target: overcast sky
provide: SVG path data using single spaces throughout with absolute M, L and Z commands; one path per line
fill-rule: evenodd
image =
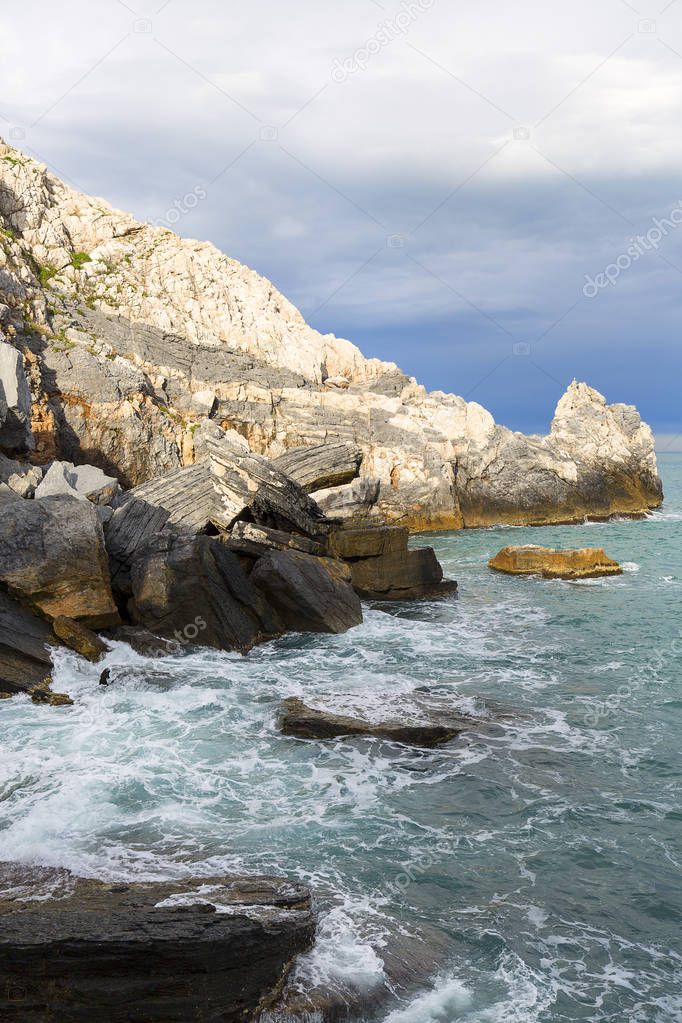
M 682 261 L 682 0 L 539 0 L 532 2 L 417 0 L 247 0 L 131 0 L 62 0 L 57 4 L 25 0 L 0 12 L 0 132 L 78 188 L 103 197 L 143 219 L 166 219 L 181 235 L 205 238 L 272 279 L 318 329 L 349 337 L 368 354 L 395 360 L 429 387 L 454 391 L 487 405 L 498 420 L 520 430 L 546 431 L 557 399 L 574 376 L 589 381 L 614 401 L 633 402 L 662 435 L 682 433 L 680 405 Z

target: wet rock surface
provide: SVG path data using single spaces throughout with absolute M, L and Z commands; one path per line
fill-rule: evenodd
M 42 1023 L 53 1019 L 65 1023 L 165 1023 L 201 1020 L 205 1023 L 243 1023 L 277 998 L 296 956 L 310 947 L 315 930 L 308 889 L 298 883 L 267 877 L 221 877 L 157 883 L 110 884 L 77 878 L 66 871 L 4 864 L 0 866 L 0 1017 L 10 1023 Z
M 416 746 L 432 747 L 451 740 L 472 727 L 472 720 L 453 714 L 440 714 L 441 720 L 429 720 L 423 712 L 420 719 L 414 714 L 412 720 L 390 719 L 376 721 L 358 716 L 310 707 L 297 697 L 283 700 L 280 711 L 280 725 L 283 735 L 309 739 L 326 739 L 344 736 L 374 737 Z
M 97 662 L 107 653 L 108 647 L 98 635 L 80 623 L 69 618 L 57 616 L 52 623 L 52 627 L 55 634 L 65 644 L 92 662 Z

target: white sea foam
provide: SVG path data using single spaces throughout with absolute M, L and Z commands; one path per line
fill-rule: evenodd
M 460 980 L 450 978 L 436 983 L 432 990 L 418 996 L 405 1007 L 392 1011 L 385 1019 L 385 1023 L 448 1023 L 455 1018 L 459 1018 L 462 1009 L 466 1009 L 471 1001 L 471 993 Z

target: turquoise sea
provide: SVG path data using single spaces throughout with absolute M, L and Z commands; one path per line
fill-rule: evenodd
M 682 719 L 682 456 L 662 456 L 665 507 L 645 520 L 538 529 L 502 528 L 414 538 L 434 545 L 448 575 L 460 581 L 458 600 L 366 608 L 365 624 L 341 637 L 288 637 L 243 657 L 200 650 L 174 660 L 145 661 L 120 644 L 107 657 L 120 679 L 106 689 L 97 686 L 100 669 L 61 653 L 55 687 L 74 696 L 74 708 L 35 707 L 22 697 L 0 703 L 0 859 L 65 866 L 81 874 L 111 878 L 163 878 L 246 870 L 285 873 L 307 879 L 317 893 L 322 914 L 317 948 L 300 962 L 292 982 L 305 990 L 321 983 L 365 995 L 387 993 L 390 953 L 404 948 L 422 958 L 416 986 L 352 1017 L 396 1023 L 669 1023 L 682 1019 L 682 810 L 680 802 Z M 276 723 L 278 703 L 290 694 L 324 706 L 355 706 L 376 715 L 406 707 L 415 698 L 477 718 L 469 738 L 429 752 L 375 740 L 305 742 L 280 736 Z M 486 560 L 506 544 L 527 542 L 564 547 L 601 546 L 627 568 L 623 577 L 572 583 L 505 577 L 488 571 Z

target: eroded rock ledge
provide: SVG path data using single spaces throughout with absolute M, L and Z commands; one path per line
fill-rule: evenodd
M 244 1023 L 276 1000 L 297 955 L 311 947 L 316 932 L 309 891 L 298 883 L 270 877 L 214 877 L 174 882 L 115 884 L 77 878 L 67 871 L 0 863 L 0 1017 L 8 1023 L 43 1023 L 47 1019 L 68 1023 L 164 1023 L 200 1020 L 204 1023 Z

